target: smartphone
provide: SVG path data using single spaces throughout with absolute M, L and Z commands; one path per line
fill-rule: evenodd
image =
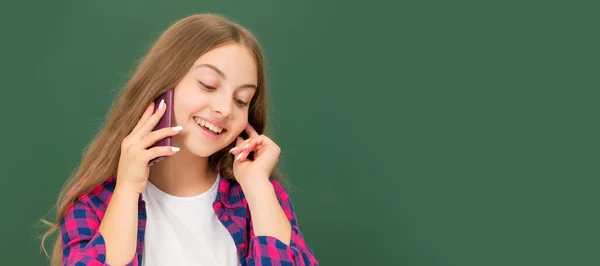
M 159 121 L 153 130 L 155 131 L 164 128 L 168 127 L 172 127 L 173 115 L 173 105 L 174 100 L 173 89 L 169 89 L 168 91 L 164 93 L 154 100 L 155 103 L 154 110 L 155 113 L 162 99 L 166 105 L 166 109 L 164 114 Z M 157 141 L 153 144 L 149 148 L 160 146 L 172 146 L 172 141 L 170 136 Z M 152 159 L 149 163 L 150 166 L 157 163 L 167 157 L 166 156 L 163 156 Z

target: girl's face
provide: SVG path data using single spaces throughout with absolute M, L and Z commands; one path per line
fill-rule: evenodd
M 207 157 L 222 149 L 234 141 L 239 134 L 243 131 L 248 123 L 249 104 L 257 89 L 257 67 L 252 52 L 242 45 L 235 43 L 229 43 L 211 50 L 198 58 L 189 71 L 176 86 L 174 90 L 174 114 L 175 126 L 179 125 L 183 126 L 182 132 L 173 137 L 173 145 L 185 149 L 198 156 Z

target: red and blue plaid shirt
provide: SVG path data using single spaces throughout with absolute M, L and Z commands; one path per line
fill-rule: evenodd
M 213 203 L 213 208 L 218 218 L 230 233 L 236 245 L 241 265 L 318 265 L 316 258 L 307 245 L 298 227 L 296 216 L 287 192 L 277 181 L 270 179 L 281 205 L 292 226 L 291 240 L 289 246 L 274 237 L 266 236 L 255 236 L 253 230 L 249 207 L 239 184 L 233 181 L 222 178 L 219 183 L 219 187 L 216 199 Z M 98 229 L 115 187 L 116 181 L 114 177 L 95 188 L 90 192 L 77 198 L 67 211 L 65 218 L 61 223 L 61 236 L 63 252 L 62 257 L 63 265 L 84 266 L 106 265 L 106 249 L 104 240 Z M 142 261 L 146 223 L 145 203 L 140 195 L 138 207 L 138 224 L 136 254 L 128 265 L 140 266 Z

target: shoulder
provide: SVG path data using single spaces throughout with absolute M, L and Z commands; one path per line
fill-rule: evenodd
M 227 205 L 236 206 L 240 204 L 245 204 L 245 197 L 240 184 L 233 179 L 222 179 L 219 185 L 219 192 L 217 196 L 217 200 L 222 201 Z M 277 180 L 273 177 L 269 177 L 269 180 L 274 190 L 278 200 L 280 204 L 285 205 L 289 202 L 289 197 L 287 189 Z

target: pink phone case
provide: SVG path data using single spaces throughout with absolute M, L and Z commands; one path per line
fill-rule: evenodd
M 159 121 L 155 127 L 154 131 L 167 127 L 171 127 L 173 118 L 173 101 L 174 103 L 173 94 L 173 89 L 171 89 L 166 92 L 158 97 L 155 101 L 154 112 L 158 109 L 159 104 L 163 99 L 166 105 L 166 109 L 164 114 Z M 158 141 L 148 148 L 159 146 L 171 146 L 171 137 L 167 137 Z M 166 158 L 166 156 L 162 156 L 152 159 L 149 163 L 150 166 Z

